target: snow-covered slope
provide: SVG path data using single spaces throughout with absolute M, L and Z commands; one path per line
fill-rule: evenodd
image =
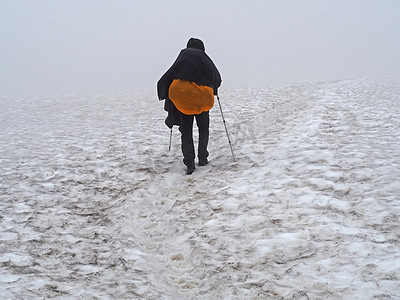
M 154 91 L 95 96 L 63 96 L 28 98 L 1 98 L 0 126 L 0 294 L 2 298 L 33 298 L 200 299 L 345 299 L 400 299 L 400 78 L 366 78 L 333 82 L 309 83 L 253 88 L 221 89 L 220 97 L 236 158 L 232 159 L 218 104 L 211 110 L 210 164 L 187 176 L 182 161 L 179 130 L 173 129 L 172 148 L 168 153 L 169 131 L 164 124 L 165 112 Z

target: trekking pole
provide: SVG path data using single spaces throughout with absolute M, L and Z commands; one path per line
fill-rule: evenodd
M 173 127 L 171 127 L 170 133 L 169 146 L 169 150 L 168 151 L 172 150 L 171 149 L 172 137 L 172 131 Z
M 235 160 L 234 154 L 231 142 L 228 131 L 226 123 L 224 117 L 220 102 L 220 100 L 218 94 L 216 94 L 221 114 L 222 118 L 225 128 L 227 136 L 231 151 L 233 160 Z

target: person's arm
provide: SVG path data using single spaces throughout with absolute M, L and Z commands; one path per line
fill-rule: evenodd
M 218 93 L 218 89 L 220 86 L 222 82 L 221 76 L 216 66 L 209 56 L 206 53 L 207 58 L 209 59 L 209 63 L 212 70 L 213 84 L 214 91 L 214 95 L 217 95 Z

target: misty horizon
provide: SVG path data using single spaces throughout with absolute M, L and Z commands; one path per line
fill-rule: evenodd
M 157 81 L 175 60 L 180 50 L 186 47 L 187 40 L 192 36 L 204 40 L 207 53 L 214 61 L 222 75 L 222 87 L 248 86 L 305 81 L 319 81 L 387 75 L 398 75 L 400 68 L 400 34 L 400 1 L 254 1 L 248 2 L 212 1 L 134 1 L 40 1 L 0 1 L 0 95 L 113 92 L 156 88 Z

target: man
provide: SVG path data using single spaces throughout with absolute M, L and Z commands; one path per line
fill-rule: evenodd
M 165 122 L 170 129 L 175 125 L 179 125 L 179 129 L 181 133 L 181 146 L 184 159 L 183 161 L 187 168 L 186 173 L 191 175 L 195 170 L 195 153 L 193 141 L 193 122 L 195 117 L 199 133 L 198 156 L 198 163 L 201 167 L 207 164 L 209 154 L 207 149 L 209 137 L 209 110 L 213 107 L 214 101 L 214 95 L 217 95 L 217 90 L 221 84 L 221 77 L 219 72 L 212 60 L 205 52 L 204 44 L 200 39 L 194 38 L 190 38 L 187 44 L 187 48 L 182 50 L 173 64 L 158 82 L 157 87 L 159 100 L 166 99 L 164 109 L 169 112 Z

